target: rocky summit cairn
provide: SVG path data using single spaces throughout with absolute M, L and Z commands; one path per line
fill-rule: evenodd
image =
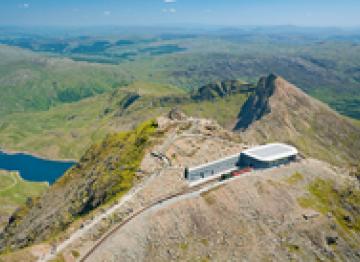
M 168 115 L 169 119 L 174 120 L 181 121 L 186 119 L 187 118 L 185 114 L 177 108 L 173 108 L 169 113 Z

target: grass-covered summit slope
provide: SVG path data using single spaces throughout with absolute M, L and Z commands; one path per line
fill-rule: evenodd
M 15 212 L 0 238 L 0 249 L 3 250 L 7 247 L 18 248 L 27 246 L 34 243 L 46 240 L 67 228 L 73 221 L 113 199 L 120 197 L 131 189 L 143 175 L 139 170 L 140 164 L 147 149 L 160 135 L 157 131 L 157 124 L 153 119 L 140 124 L 135 130 L 112 134 L 107 136 L 101 143 L 92 146 L 81 159 L 77 166 L 70 170 L 60 179 L 38 200 L 28 202 L 26 206 Z
M 335 182 L 331 180 L 327 180 L 318 178 L 308 186 L 309 195 L 298 199 L 299 203 L 302 207 L 315 209 L 325 215 L 331 213 L 344 231 L 358 233 L 360 232 L 360 211 L 359 207 L 360 199 L 360 192 L 358 184 L 352 185 L 348 184 L 339 186 L 335 184 Z

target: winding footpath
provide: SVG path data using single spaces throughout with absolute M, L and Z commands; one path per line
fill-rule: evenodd
M 7 174 L 0 174 L 0 179 L 1 177 L 1 176 L 6 177 L 11 177 L 11 178 L 13 182 L 12 184 L 2 189 L 0 189 L 0 192 L 4 192 L 12 188 L 17 185 L 18 181 L 16 177 L 15 177 L 13 173 L 9 173 L 9 175 Z

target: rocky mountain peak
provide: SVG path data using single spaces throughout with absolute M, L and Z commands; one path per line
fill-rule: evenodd
M 273 95 L 276 88 L 276 83 L 277 76 L 273 74 L 268 75 L 270 76 L 260 78 L 254 93 L 252 94 L 244 105 L 239 115 L 239 121 L 234 129 L 239 130 L 243 130 L 249 127 L 253 122 L 258 120 L 264 115 L 271 112 L 269 101 L 270 97 Z
M 242 131 L 241 134 L 247 142 L 265 143 L 271 141 L 281 141 L 287 143 L 293 144 L 306 154 L 332 163 L 355 162 L 359 160 L 360 136 L 360 129 L 347 118 L 342 116 L 321 102 L 311 97 L 298 88 L 281 77 L 271 74 L 266 77 L 262 77 L 259 81 L 255 91 L 247 100 L 239 113 L 237 122 L 234 129 L 237 131 Z

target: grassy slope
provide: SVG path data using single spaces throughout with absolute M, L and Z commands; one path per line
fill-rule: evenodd
M 83 98 L 95 95 L 112 89 L 129 81 L 126 73 L 118 68 L 102 65 L 82 63 L 77 63 L 67 59 L 63 59 L 51 58 L 19 49 L 2 46 L 0 46 L 0 116 L 11 112 L 24 111 L 45 110 L 54 105 L 62 103 L 78 101 Z
M 323 89 L 314 90 L 310 92 L 311 95 L 316 98 L 326 103 L 330 106 L 335 109 L 340 113 L 356 119 L 360 119 L 360 93 L 356 92 L 352 95 L 348 94 L 349 93 L 341 94 L 337 94 L 333 92 L 329 92 L 327 88 L 321 88 Z
M 49 186 L 45 183 L 37 183 L 25 181 L 20 177 L 18 173 L 11 173 L 3 171 L 0 171 L 0 217 L 6 217 L 10 216 L 13 211 L 17 208 L 25 203 L 28 197 L 36 197 L 41 195 Z M 0 228 L 1 226 L 1 219 L 0 221 Z
M 154 106 L 153 101 L 162 97 L 182 97 L 187 95 L 184 90 L 168 85 L 164 85 L 138 82 L 129 86 L 75 103 L 56 106 L 47 111 L 28 113 L 18 113 L 10 115 L 4 118 L 0 127 L 0 140 L 3 147 L 9 150 L 28 151 L 47 157 L 55 158 L 78 159 L 92 143 L 100 141 L 108 133 L 114 131 L 128 130 L 138 123 L 168 112 L 173 107 L 177 106 L 190 116 L 202 117 L 215 119 L 225 126 L 230 127 L 236 120 L 238 111 L 247 96 L 240 94 L 224 99 L 219 99 L 212 102 L 207 101 L 199 103 L 192 102 L 179 105 L 175 104 L 159 105 Z M 120 103 L 129 91 L 140 93 L 141 99 L 119 115 Z
M 17 113 L 3 118 L 3 123 L 0 128 L 1 132 L 0 134 L 3 147 L 14 150 L 28 150 L 34 152 L 38 152 L 42 155 L 47 155 L 53 157 L 75 158 L 79 155 L 79 151 L 83 151 L 84 147 L 97 140 L 98 138 L 103 137 L 108 130 L 102 128 L 107 122 L 107 117 L 101 115 L 106 102 L 106 97 L 103 95 L 94 98 L 87 99 L 77 103 L 62 105 L 53 108 L 48 111 L 29 113 Z
M 307 197 L 303 197 L 298 200 L 301 205 L 305 208 L 312 208 L 324 214 L 332 213 L 336 220 L 341 227 L 347 231 L 351 231 L 352 230 L 358 233 L 360 232 L 360 211 L 359 207 L 360 199 L 360 193 L 359 188 L 354 185 L 339 186 L 335 187 L 335 182 L 331 180 L 324 180 L 318 178 L 308 186 L 309 195 Z
M 203 118 L 213 119 L 223 126 L 227 128 L 233 128 L 239 112 L 242 105 L 247 99 L 247 95 L 243 94 L 239 94 L 222 99 L 217 99 L 214 101 L 206 101 L 198 103 L 191 103 L 181 106 L 181 108 L 187 115 L 196 117 Z

